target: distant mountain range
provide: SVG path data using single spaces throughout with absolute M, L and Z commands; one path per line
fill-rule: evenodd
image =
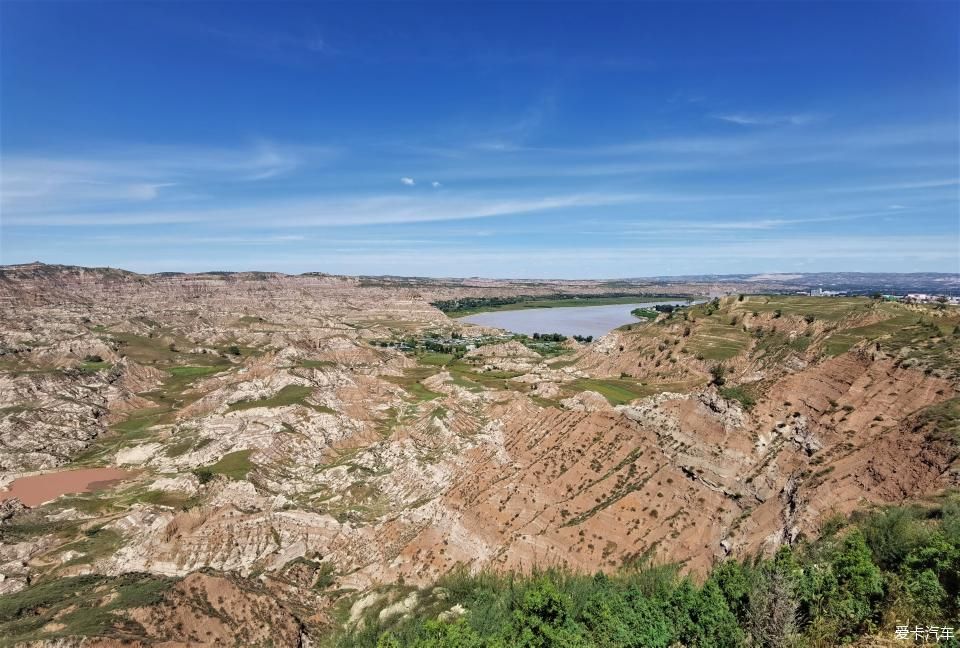
M 842 272 L 823 272 L 819 273 L 783 273 L 679 276 L 652 278 L 659 282 L 688 284 L 693 283 L 757 283 L 768 287 L 779 286 L 791 290 L 809 290 L 819 288 L 826 290 L 862 294 L 878 291 L 895 294 L 914 293 L 926 293 L 955 295 L 960 294 L 960 273 L 864 273 Z
M 637 277 L 618 279 L 495 279 L 475 277 L 459 278 L 404 277 L 391 275 L 362 275 L 348 278 L 359 282 L 360 286 L 400 286 L 449 289 L 482 288 L 487 290 L 508 289 L 515 291 L 521 287 L 568 292 L 579 290 L 595 291 L 600 290 L 648 291 L 653 288 L 685 288 L 685 292 L 694 289 L 704 292 L 795 292 L 819 289 L 854 294 L 868 294 L 878 292 L 901 295 L 911 293 L 960 296 L 960 273 L 894 273 L 821 272 L 805 273 L 715 274 Z M 92 268 L 35 262 L 26 264 L 0 266 L 0 278 L 31 275 L 53 276 L 59 273 L 101 274 L 115 280 L 123 276 L 161 279 L 185 276 L 199 276 L 265 279 L 271 277 L 338 277 L 342 276 L 316 271 L 294 275 L 265 271 L 235 271 L 213 270 L 199 273 L 161 272 L 143 275 L 115 268 Z

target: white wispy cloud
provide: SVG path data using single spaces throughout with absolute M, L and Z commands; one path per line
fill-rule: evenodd
M 104 149 L 97 156 L 73 155 L 34 155 L 4 154 L 0 163 L 0 204 L 6 213 L 24 211 L 38 212 L 62 208 L 87 209 L 154 201 L 167 195 L 189 198 L 205 191 L 210 184 L 258 182 L 292 173 L 308 160 L 314 163 L 333 159 L 338 154 L 334 148 L 278 145 L 267 141 L 260 141 L 250 146 L 232 149 L 200 148 L 144 145 Z
M 61 211 L 42 213 L 4 213 L 4 225 L 64 226 L 103 225 L 141 225 L 171 223 L 228 223 L 231 227 L 261 223 L 264 215 L 269 213 L 271 226 L 320 226 L 426 222 L 483 218 L 563 209 L 625 204 L 632 202 L 670 200 L 669 196 L 597 193 L 559 194 L 530 197 L 505 196 L 495 197 L 489 194 L 464 194 L 450 197 L 440 192 L 422 196 L 390 195 L 354 197 L 320 197 L 268 200 L 206 208 L 160 209 L 135 208 L 106 211 Z
M 295 31 L 284 31 L 257 29 L 248 30 L 191 23 L 178 26 L 181 30 L 207 41 L 220 43 L 238 54 L 250 56 L 277 63 L 301 63 L 321 55 L 329 56 L 338 53 L 338 49 L 333 48 L 316 26 L 306 25 Z
M 415 185 L 415 181 L 413 178 L 407 177 L 403 177 L 399 179 L 401 183 L 407 186 L 413 186 Z
M 299 235 L 256 235 L 252 234 L 244 236 L 200 236 L 187 234 L 175 236 L 159 236 L 153 235 L 148 238 L 125 235 L 100 235 L 85 237 L 86 240 L 104 243 L 123 245 L 136 245 L 148 242 L 152 245 L 183 245 L 187 244 L 202 245 L 270 245 L 301 242 L 307 240 L 307 236 Z
M 866 213 L 862 214 L 803 218 L 764 218 L 737 220 L 647 220 L 636 226 L 624 228 L 619 232 L 619 236 L 641 238 L 655 234 L 659 235 L 720 234 L 725 232 L 733 234 L 739 237 L 746 236 L 751 232 L 759 233 L 816 224 L 848 222 L 878 216 L 878 213 Z M 585 231 L 584 234 L 610 235 L 609 231 Z
M 827 188 L 826 191 L 833 193 L 885 192 L 892 191 L 899 191 L 921 189 L 933 189 L 938 188 L 951 187 L 960 185 L 960 178 L 939 178 L 935 179 L 899 182 L 881 183 L 875 184 Z
M 729 113 L 713 115 L 713 117 L 720 120 L 740 125 L 803 125 L 811 123 L 821 118 L 817 115 L 812 113 L 778 114 Z
M 438 181 L 433 181 L 431 184 L 432 187 L 437 188 L 441 187 L 443 185 Z

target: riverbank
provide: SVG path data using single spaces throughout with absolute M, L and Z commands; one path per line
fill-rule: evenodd
M 533 309 L 582 307 L 633 304 L 654 300 L 663 301 L 692 302 L 696 297 L 676 295 L 620 295 L 616 296 L 559 296 L 547 298 L 490 298 L 463 300 L 456 302 L 437 302 L 433 304 L 450 317 L 455 319 L 486 312 L 511 311 Z

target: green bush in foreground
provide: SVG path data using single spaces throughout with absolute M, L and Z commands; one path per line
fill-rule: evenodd
M 718 562 L 702 584 L 681 576 L 675 567 L 644 564 L 624 567 L 613 574 L 579 575 L 563 569 L 549 569 L 528 575 L 454 572 L 440 579 L 435 588 L 423 591 L 418 607 L 410 616 L 379 620 L 377 607 L 368 611 L 363 624 L 337 638 L 337 646 L 492 647 L 640 647 L 828 646 L 849 643 L 869 634 L 894 635 L 895 625 L 951 626 L 960 634 L 960 496 L 951 496 L 938 506 L 884 509 L 830 525 L 819 540 L 781 548 L 773 557 Z M 457 605 L 466 610 L 459 618 L 443 613 Z M 956 639 L 939 641 L 941 646 L 960 646 Z

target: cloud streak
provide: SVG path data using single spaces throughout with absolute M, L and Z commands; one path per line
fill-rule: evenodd
M 271 226 L 302 226 L 306 227 L 412 223 L 472 219 L 524 214 L 554 210 L 627 204 L 632 202 L 670 200 L 669 196 L 594 193 L 546 195 L 541 197 L 492 197 L 487 195 L 467 194 L 454 197 L 438 193 L 430 196 L 416 197 L 398 195 L 289 199 L 210 208 L 116 210 L 107 212 L 70 212 L 11 214 L 4 217 L 5 225 L 38 226 L 140 225 L 184 223 L 218 223 L 236 226 L 261 222 L 265 214 L 269 214 Z
M 714 118 L 727 122 L 743 126 L 765 126 L 786 125 L 799 126 L 809 124 L 819 120 L 820 116 L 810 113 L 803 113 L 776 115 L 771 114 L 728 113 L 714 115 Z
M 68 207 L 81 209 L 118 203 L 152 202 L 166 194 L 174 195 L 181 191 L 186 198 L 208 191 L 210 185 L 258 182 L 289 175 L 308 162 L 312 164 L 329 162 L 338 155 L 337 150 L 329 147 L 288 147 L 260 140 L 252 146 L 232 149 L 144 146 L 109 149 L 95 157 L 4 154 L 0 163 L 0 205 L 6 211 L 40 211 Z

